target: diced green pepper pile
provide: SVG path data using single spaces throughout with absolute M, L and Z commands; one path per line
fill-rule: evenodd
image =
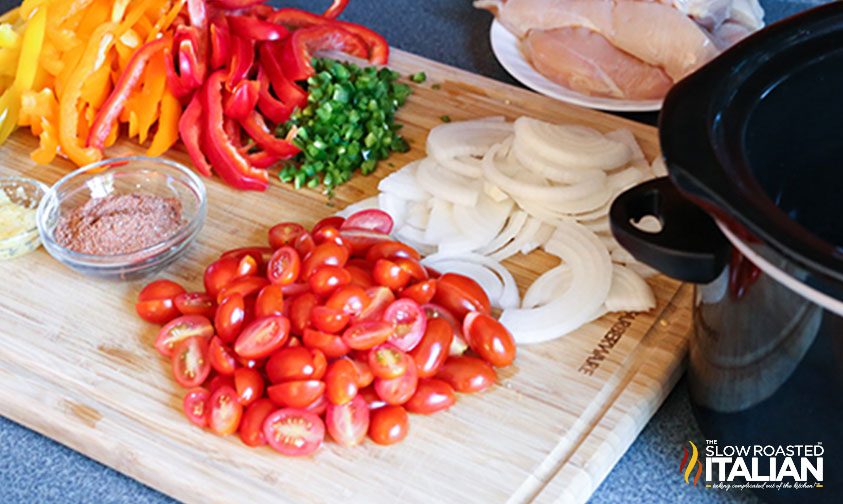
M 302 151 L 295 159 L 281 170 L 279 175 L 282 181 L 291 182 L 298 188 L 323 186 L 325 192 L 331 195 L 336 187 L 348 181 L 355 170 L 359 169 L 365 175 L 374 171 L 379 161 L 388 157 L 391 152 L 406 152 L 409 148 L 406 141 L 397 131 L 402 127 L 394 121 L 395 111 L 404 104 L 411 91 L 408 85 L 397 82 L 400 74 L 386 68 L 360 67 L 354 64 L 316 58 L 313 63 L 317 73 L 308 80 L 308 104 L 304 109 L 298 110 L 275 132 L 278 137 L 285 137 L 294 126 L 298 129 L 294 141 Z

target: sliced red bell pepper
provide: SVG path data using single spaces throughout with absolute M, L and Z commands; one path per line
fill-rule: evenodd
M 213 0 L 213 3 L 227 10 L 239 10 L 254 6 L 262 3 L 266 0 Z
M 143 45 L 134 53 L 111 93 L 98 111 L 93 123 L 90 128 L 87 139 L 87 145 L 100 150 L 104 148 L 106 141 L 120 114 L 124 108 L 127 100 L 140 80 L 149 60 L 155 55 L 163 51 L 170 42 L 167 38 L 159 38 Z
M 222 101 L 222 88 L 225 78 L 225 71 L 217 70 L 206 80 L 203 93 L 204 115 L 204 128 L 202 132 L 202 146 L 215 171 L 222 177 L 225 182 L 235 188 L 249 190 L 265 190 L 268 184 L 268 172 L 263 169 L 257 169 L 250 164 L 248 158 L 241 153 L 232 139 L 226 132 L 224 125 L 225 120 Z
M 308 94 L 291 79 L 287 77 L 283 68 L 280 57 L 284 49 L 283 42 L 275 42 L 273 43 L 263 43 L 259 48 L 261 66 L 265 73 L 275 93 L 283 104 L 293 108 L 306 106 Z
M 180 98 L 188 95 L 202 84 L 207 73 L 207 65 L 202 33 L 198 27 L 179 26 L 176 31 L 172 48 L 166 48 L 165 57 L 168 87 L 174 95 Z M 179 61 L 174 61 L 177 55 Z
M 291 142 L 277 137 L 274 134 L 267 125 L 263 117 L 255 111 L 252 111 L 245 120 L 241 120 L 240 123 L 247 134 L 259 147 L 268 152 L 276 155 L 281 159 L 288 159 L 299 153 L 300 149 Z
M 307 27 L 324 23 L 326 19 L 320 15 L 300 9 L 292 8 L 281 8 L 268 13 L 266 17 L 267 21 L 274 23 L 283 25 L 290 29 L 295 29 Z
M 210 69 L 214 70 L 225 67 L 228 64 L 231 53 L 231 43 L 232 45 L 230 30 L 225 16 L 217 15 L 212 19 L 209 30 L 210 48 Z
M 270 153 L 266 151 L 260 151 L 256 153 L 248 154 L 248 159 L 250 163 L 253 166 L 257 168 L 263 168 L 265 169 L 270 167 L 281 160 L 277 155 Z
M 281 60 L 285 76 L 294 81 L 304 80 L 315 74 L 312 65 L 312 53 L 318 50 L 337 50 L 357 57 L 366 59 L 369 55 L 368 47 L 362 38 L 342 28 L 336 23 L 326 23 L 296 30 L 285 40 L 281 54 Z
M 187 0 L 187 10 L 191 26 L 201 29 L 205 29 L 207 26 L 207 15 L 206 0 Z
M 337 17 L 344 11 L 348 4 L 350 0 L 333 0 L 332 5 L 321 15 L 324 17 L 329 19 L 333 19 Z
M 245 119 L 256 107 L 259 101 L 260 89 L 260 82 L 255 80 L 242 80 L 234 87 L 226 100 L 224 112 L 226 116 L 236 119 Z
M 211 177 L 211 166 L 202 151 L 201 144 L 201 132 L 203 127 L 202 98 L 201 93 L 196 92 L 181 116 L 178 124 L 179 135 L 186 148 L 197 171 L 204 176 Z
M 389 45 L 383 36 L 376 32 L 364 26 L 350 22 L 340 21 L 336 21 L 342 28 L 360 37 L 366 43 L 369 52 L 368 59 L 369 62 L 376 65 L 384 65 L 388 63 L 389 53 Z
M 227 89 L 231 89 L 243 80 L 247 78 L 253 67 L 255 59 L 255 49 L 253 41 L 239 36 L 231 35 L 231 60 L 229 66 L 229 70 L 226 82 Z
M 289 30 L 282 25 L 263 20 L 253 16 L 247 16 L 231 15 L 227 16 L 230 29 L 232 33 L 241 37 L 254 41 L 270 41 L 279 40 L 287 37 Z
M 374 64 L 382 65 L 388 63 L 389 47 L 385 39 L 379 34 L 361 25 L 344 21 L 332 21 L 344 29 L 359 36 L 366 44 L 369 51 L 368 60 Z M 267 20 L 271 22 L 281 24 L 291 29 L 303 28 L 326 23 L 330 21 L 326 17 L 303 10 L 292 8 L 283 8 L 267 15 Z
M 224 123 L 224 129 L 234 145 L 241 154 L 246 157 L 251 165 L 256 168 L 268 168 L 280 160 L 279 156 L 261 149 L 256 151 L 257 147 L 251 139 L 248 145 L 243 145 L 241 127 L 238 121 L 232 118 L 226 117 Z
M 258 107 L 263 115 L 273 122 L 279 124 L 288 120 L 295 107 L 283 103 L 272 95 L 270 80 L 262 66 L 258 72 L 259 92 Z

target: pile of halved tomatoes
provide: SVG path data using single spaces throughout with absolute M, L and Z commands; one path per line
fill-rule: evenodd
M 511 334 L 491 315 L 488 296 L 476 282 L 460 274 L 440 274 L 424 267 L 416 250 L 389 237 L 393 220 L 380 210 L 365 210 L 346 218 L 328 217 L 308 231 L 297 223 L 280 223 L 269 230 L 269 246 L 228 250 L 204 271 L 204 292 L 189 292 L 171 280 L 155 280 L 140 292 L 136 308 L 142 319 L 163 325 L 154 347 L 171 361 L 174 378 L 185 389 L 184 413 L 192 423 L 223 436 L 237 432 L 247 446 L 268 445 L 285 455 L 308 455 L 320 447 L 327 431 L 339 445 L 352 446 L 363 442 L 367 434 L 375 443 L 387 445 L 403 440 L 409 431 L 408 413 L 430 414 L 450 408 L 457 399 L 456 393 L 475 393 L 490 387 L 496 380 L 495 368 L 512 364 L 516 350 Z

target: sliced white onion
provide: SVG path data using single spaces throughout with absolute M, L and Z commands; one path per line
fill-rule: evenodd
M 395 232 L 396 237 L 408 245 L 416 249 L 422 255 L 430 254 L 434 252 L 436 248 L 424 242 L 424 231 L 411 225 L 406 224 Z
M 668 175 L 668 171 L 663 157 L 659 155 L 653 161 L 650 167 L 652 172 L 655 177 L 662 177 Z
M 385 192 L 381 192 L 378 196 L 378 200 L 379 208 L 390 215 L 393 220 L 395 228 L 400 228 L 406 221 L 408 210 L 408 201 L 393 193 Z
M 541 226 L 532 239 L 520 248 L 520 252 L 525 255 L 528 254 L 542 246 L 549 240 L 555 228 L 555 226 L 542 222 Z
M 392 173 L 380 181 L 378 185 L 379 191 L 393 194 L 405 200 L 412 201 L 425 201 L 430 198 L 430 194 L 420 187 L 416 180 L 416 174 L 419 161 L 413 161 L 402 168 Z
M 375 209 L 379 209 L 379 200 L 378 196 L 373 196 L 351 204 L 335 214 L 341 217 L 346 218 L 352 214 L 362 210 Z
M 494 306 L 505 309 L 517 307 L 520 303 L 520 298 L 515 280 L 511 273 L 502 265 L 498 262 L 488 257 L 477 254 L 466 254 L 458 256 L 449 256 L 441 253 L 428 256 L 422 260 L 422 264 L 432 267 L 437 270 L 442 271 L 436 264 L 443 262 L 452 267 L 457 263 L 471 263 L 482 266 L 494 272 L 496 276 L 500 279 L 502 286 L 501 294 L 494 300 L 490 298 Z M 456 269 L 451 271 L 458 272 Z
M 527 309 L 534 308 L 549 303 L 556 297 L 563 295 L 565 291 L 569 288 L 571 279 L 571 271 L 567 264 L 560 264 L 539 276 L 530 286 L 523 297 L 521 307 Z
M 527 221 L 513 240 L 505 246 L 488 256 L 495 260 L 502 261 L 517 253 L 528 243 L 534 240 L 535 237 L 542 225 L 542 221 L 533 217 L 529 217 Z
M 631 131 L 627 129 L 620 129 L 609 132 L 604 135 L 605 137 L 622 143 L 630 149 L 630 161 L 644 160 L 645 158 L 643 151 Z
M 560 337 L 576 329 L 590 320 L 590 317 L 600 309 L 610 289 L 612 277 L 612 267 L 609 255 L 598 238 L 583 226 L 573 223 L 560 223 L 554 234 L 545 246 L 547 252 L 557 256 L 571 269 L 572 276 L 570 286 L 562 295 L 538 307 L 527 309 L 511 309 L 503 311 L 500 320 L 512 333 L 518 343 L 537 343 Z
M 450 202 L 439 199 L 435 199 L 431 201 L 431 207 L 425 231 L 425 239 L 427 243 L 438 243 L 449 238 L 459 235 L 459 231 L 453 219 L 452 210 L 453 206 Z
M 551 186 L 535 183 L 529 183 L 507 175 L 500 171 L 498 165 L 497 154 L 500 148 L 500 144 L 489 149 L 483 159 L 484 176 L 487 180 L 517 200 L 526 200 L 551 207 L 554 211 L 575 213 L 588 211 L 600 207 L 611 197 L 611 192 L 606 183 L 606 178 L 604 172 L 594 172 L 595 176 L 573 185 L 565 186 Z M 529 172 L 524 172 L 521 177 L 526 177 Z
M 483 170 L 478 166 L 455 160 L 463 156 L 482 156 L 490 146 L 496 144 L 513 133 L 513 125 L 504 121 L 490 120 L 479 120 L 477 121 L 466 121 L 442 124 L 432 129 L 429 133 L 427 139 L 427 153 L 439 163 L 462 175 L 476 178 L 481 176 Z
M 511 212 L 513 205 L 512 200 L 507 200 L 497 203 L 483 193 L 478 198 L 477 206 L 470 207 L 458 205 L 453 205 L 453 218 L 456 225 L 463 235 L 477 241 L 481 246 L 493 240 L 504 226 L 508 216 Z
M 656 307 L 656 300 L 653 291 L 644 279 L 633 271 L 623 266 L 615 264 L 613 267 L 611 287 L 604 303 L 608 311 L 648 311 Z
M 603 134 L 591 128 L 577 125 L 557 125 L 527 117 L 519 117 L 514 124 L 514 130 L 517 137 L 524 142 L 524 146 L 534 151 L 539 155 L 560 165 L 575 169 L 590 169 L 611 170 L 627 164 L 632 156 L 631 149 L 624 143 L 606 138 Z
M 528 215 L 525 211 L 515 210 L 509 217 L 503 230 L 491 241 L 484 246 L 477 250 L 477 254 L 488 255 L 504 246 L 516 237 L 516 236 L 527 221 Z
M 412 202 L 407 205 L 406 224 L 407 224 L 422 230 L 426 229 L 428 223 L 430 210 L 429 207 L 429 202 Z
M 416 180 L 421 188 L 434 196 L 456 204 L 468 206 L 474 206 L 477 202 L 477 197 L 482 191 L 484 185 L 481 181 L 464 177 L 443 168 L 432 158 L 426 158 L 420 162 L 417 169 Z
M 517 161 L 523 166 L 531 171 L 539 174 L 550 180 L 568 184 L 580 182 L 591 175 L 592 170 L 573 168 L 569 168 L 546 160 L 525 146 L 523 142 L 517 136 L 512 148 L 512 153 Z

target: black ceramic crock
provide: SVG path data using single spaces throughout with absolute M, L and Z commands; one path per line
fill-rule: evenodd
M 722 444 L 822 444 L 824 448 L 824 487 L 810 492 L 765 491 L 765 500 L 787 502 L 843 502 L 843 321 L 843 3 L 837 2 L 794 16 L 753 35 L 676 85 L 666 98 L 659 123 L 660 141 L 669 176 L 639 185 L 618 197 L 609 213 L 615 238 L 641 261 L 677 279 L 695 283 L 694 330 L 690 345 L 688 381 L 697 420 L 705 436 Z M 663 223 L 660 233 L 641 232 L 633 223 L 647 214 L 655 216 Z

